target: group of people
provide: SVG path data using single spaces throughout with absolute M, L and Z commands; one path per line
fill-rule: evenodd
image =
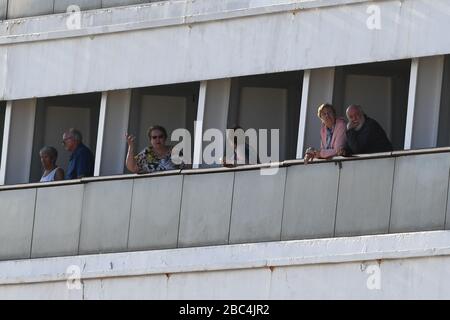
M 383 152 L 388 152 L 393 150 L 392 145 L 385 132 L 378 122 L 365 114 L 361 106 L 357 105 L 350 105 L 345 112 L 348 120 L 347 124 L 344 118 L 338 117 L 334 108 L 331 104 L 323 104 L 319 106 L 317 114 L 322 124 L 320 133 L 321 141 L 321 145 L 320 149 L 309 148 L 306 150 L 305 163 L 308 163 L 314 159 L 329 159 L 336 156 L 350 156 L 354 154 L 363 154 Z
M 92 152 L 82 141 L 82 135 L 80 131 L 76 129 L 71 129 L 64 133 L 62 143 L 65 149 L 71 153 L 69 163 L 66 172 L 57 165 L 58 152 L 54 147 L 46 146 L 40 150 L 41 163 L 44 171 L 40 182 L 48 182 L 64 180 L 79 179 L 86 177 L 92 177 L 94 174 L 94 156 Z M 128 146 L 128 153 L 126 161 L 126 166 L 129 171 L 133 173 L 151 173 L 157 171 L 172 170 L 178 168 L 173 163 L 171 159 L 171 148 L 166 145 L 167 136 L 167 132 L 163 126 L 155 126 L 148 129 L 149 146 L 135 156 L 135 136 L 126 134 Z
M 75 129 L 71 129 L 64 133 L 62 143 L 65 149 L 71 153 L 69 163 L 66 171 L 57 165 L 58 152 L 54 147 L 46 146 L 40 150 L 40 157 L 44 172 L 40 182 L 48 182 L 64 180 L 79 179 L 85 177 L 91 177 L 94 173 L 94 156 L 90 149 L 82 143 L 82 133 Z
M 305 157 L 305 164 L 315 159 L 329 159 L 336 156 L 349 156 L 353 154 L 371 153 L 392 151 L 392 145 L 382 127 L 374 120 L 365 115 L 361 107 L 357 105 L 350 105 L 346 111 L 348 122 L 342 117 L 337 117 L 334 107 L 330 104 L 322 104 L 318 109 L 318 116 L 322 124 L 320 133 L 321 141 L 321 149 L 308 148 Z M 90 149 L 83 144 L 81 131 L 75 129 L 71 129 L 64 133 L 62 143 L 65 149 L 71 153 L 69 163 L 66 171 L 56 165 L 58 154 L 54 147 L 46 146 L 40 150 L 40 157 L 44 172 L 40 182 L 46 182 L 76 179 L 94 176 L 94 156 Z M 153 126 L 148 129 L 149 146 L 136 155 L 135 136 L 127 134 L 125 136 L 128 146 L 128 151 L 125 164 L 128 170 L 133 173 L 143 174 L 180 168 L 173 163 L 171 158 L 172 148 L 166 144 L 168 136 L 166 129 L 161 126 Z M 245 160 L 241 163 L 248 164 L 250 149 L 246 143 L 241 156 L 238 151 L 237 141 L 235 136 L 231 143 L 234 147 L 234 158 L 232 162 L 223 162 L 224 166 L 236 165 L 241 157 Z M 242 129 L 240 126 L 233 129 Z

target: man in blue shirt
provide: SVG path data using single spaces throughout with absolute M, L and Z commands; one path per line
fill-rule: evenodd
M 94 173 L 94 158 L 93 154 L 89 148 L 85 146 L 82 142 L 82 136 L 79 130 L 73 129 L 69 129 L 63 136 L 63 142 L 64 147 L 67 151 L 72 152 L 66 173 L 65 180 L 75 179 L 79 179 L 85 177 L 92 177 Z

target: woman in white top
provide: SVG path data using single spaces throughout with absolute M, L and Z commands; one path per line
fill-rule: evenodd
M 56 165 L 56 162 L 58 154 L 56 149 L 52 147 L 46 146 L 40 150 L 40 157 L 42 165 L 44 169 L 44 172 L 40 182 L 49 182 L 63 180 L 64 178 L 64 170 Z

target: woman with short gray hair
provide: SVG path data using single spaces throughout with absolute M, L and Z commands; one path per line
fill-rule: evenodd
M 46 146 L 40 150 L 40 155 L 41 163 L 44 169 L 44 172 L 40 182 L 48 182 L 64 180 L 64 170 L 56 165 L 57 156 L 58 156 L 57 150 L 54 147 Z

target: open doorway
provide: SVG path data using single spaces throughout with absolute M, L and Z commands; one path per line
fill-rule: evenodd
M 134 89 L 132 94 L 132 98 L 129 127 L 129 133 L 135 135 L 137 139 L 136 144 L 139 151 L 148 146 L 149 142 L 147 135 L 148 128 L 155 125 L 160 125 L 167 129 L 168 137 L 168 144 L 174 146 L 177 142 L 170 141 L 171 134 L 175 130 L 181 128 L 187 129 L 193 138 L 194 134 L 194 122 L 197 116 L 200 82 L 193 83 L 189 83 L 149 87 Z
M 365 113 L 370 117 L 374 119 L 382 126 L 393 145 L 394 150 L 402 150 L 404 147 L 404 139 L 406 123 L 411 63 L 411 60 L 401 60 L 399 61 L 393 61 L 336 67 L 335 77 L 334 104 L 337 110 L 338 114 L 345 116 L 345 110 L 351 104 L 361 105 Z
M 96 149 L 100 106 L 101 100 L 101 93 L 92 93 L 88 94 L 71 95 L 45 98 L 39 99 L 37 103 L 35 128 L 32 160 L 30 182 L 39 182 L 42 172 L 39 155 L 39 150 L 44 146 L 52 146 L 56 148 L 58 152 L 58 165 L 66 170 L 70 157 L 70 153 L 65 150 L 61 143 L 63 133 L 70 128 L 75 128 L 81 131 L 83 138 L 83 142 L 95 155 Z
M 228 127 L 230 128 L 236 125 L 240 126 L 245 130 L 252 129 L 280 129 L 280 152 L 279 157 L 280 161 L 296 158 L 296 151 L 298 132 L 299 118 L 303 77 L 303 71 L 296 71 L 234 78 L 232 82 L 229 113 L 228 118 Z

